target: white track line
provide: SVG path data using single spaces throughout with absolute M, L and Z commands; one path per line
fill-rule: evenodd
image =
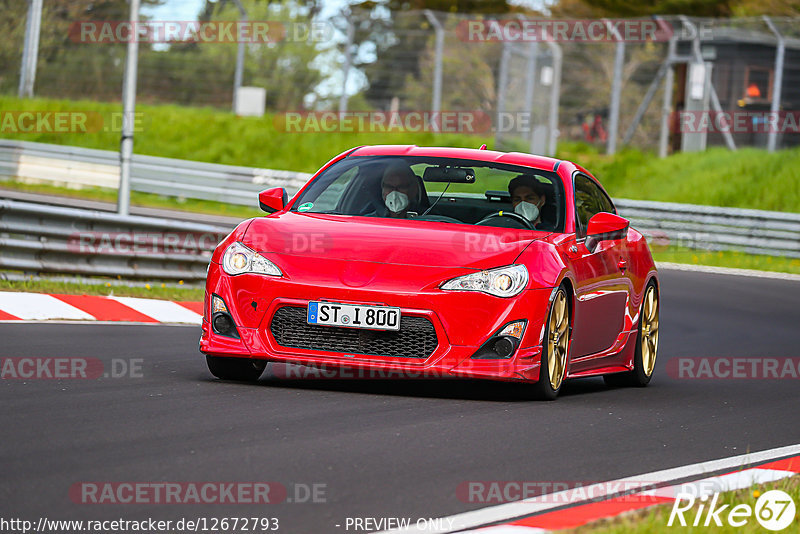
M 539 534 L 550 533 L 547 530 L 533 527 L 510 525 L 500 525 L 473 531 L 465 531 L 461 533 L 464 534 L 477 533 L 482 534 L 534 534 L 541 533 Z
M 151 299 L 128 297 L 115 297 L 109 297 L 131 308 L 160 322 L 167 323 L 188 323 L 198 325 L 202 324 L 202 316 L 174 302 Z
M 764 484 L 797 475 L 798 473 L 786 470 L 753 468 L 715 477 L 707 478 L 674 486 L 669 486 L 641 492 L 642 496 L 654 496 L 675 499 L 679 493 L 687 493 L 699 498 L 706 496 L 748 488 L 756 484 Z
M 81 320 L 1 320 L 0 325 L 20 324 L 53 325 L 86 325 L 95 326 L 99 325 L 118 326 L 140 326 L 157 327 L 161 326 L 178 327 L 190 327 L 195 328 L 199 325 L 187 323 L 164 323 L 160 322 L 152 323 L 135 322 L 127 321 L 105 321 L 95 320 L 91 321 Z
M 95 320 L 93 316 L 81 310 L 47 294 L 16 292 L 0 292 L 0 310 L 24 320 L 70 319 L 75 320 Z
M 698 272 L 712 274 L 719 274 L 783 280 L 800 281 L 800 275 L 796 274 L 777 272 L 746 269 L 733 268 L 688 264 L 665 262 L 656 262 L 656 267 L 660 270 L 674 270 L 692 272 Z
M 497 505 L 449 516 L 437 521 L 430 521 L 425 524 L 436 525 L 446 524 L 452 526 L 448 528 L 420 529 L 413 523 L 407 528 L 381 532 L 377 534 L 422 533 L 431 534 L 443 534 L 477 527 L 497 522 L 506 521 L 560 507 L 565 503 L 576 504 L 589 501 L 585 495 L 592 495 L 592 500 L 604 496 L 610 497 L 609 488 L 616 487 L 623 487 L 629 490 L 639 487 L 649 487 L 656 483 L 665 483 L 729 469 L 735 469 L 755 463 L 761 463 L 793 455 L 800 454 L 800 444 L 778 448 L 721 459 L 697 463 L 600 483 L 579 489 L 583 499 L 574 501 L 570 497 L 578 494 L 575 489 L 568 490 L 524 500 Z

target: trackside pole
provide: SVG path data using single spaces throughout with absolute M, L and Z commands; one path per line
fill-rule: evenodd
M 770 113 L 772 117 L 776 117 L 780 109 L 780 105 L 782 89 L 785 51 L 785 38 L 769 17 L 765 15 L 763 18 L 768 27 L 775 35 L 777 39 L 777 45 L 774 72 L 775 72 L 773 88 L 771 99 Z M 777 130 L 773 126 L 768 133 L 768 151 L 773 153 L 776 149 L 777 141 Z
M 29 0 L 29 6 L 26 24 L 23 53 L 20 72 L 18 95 L 21 98 L 32 98 L 34 93 L 34 86 L 37 67 L 41 20 L 42 12 L 42 0 Z
M 616 154 L 619 126 L 620 104 L 622 85 L 622 77 L 625 60 L 625 43 L 622 37 L 610 21 L 606 20 L 607 27 L 614 37 L 616 42 L 615 47 L 615 56 L 614 67 L 611 90 L 611 94 L 609 114 L 609 127 L 606 152 L 609 156 Z
M 138 36 L 135 31 L 139 18 L 140 0 L 130 0 L 130 20 L 132 28 L 127 46 L 127 53 L 123 84 L 123 115 L 120 148 L 120 175 L 117 211 L 120 215 L 128 215 L 130 208 L 130 187 L 131 161 L 133 152 L 134 119 L 137 78 L 138 48 Z

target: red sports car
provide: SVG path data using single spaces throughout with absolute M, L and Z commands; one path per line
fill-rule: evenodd
M 529 382 L 542 398 L 555 399 L 565 379 L 600 375 L 611 385 L 647 385 L 653 375 L 658 339 L 659 281 L 646 240 L 617 213 L 609 196 L 588 171 L 568 161 L 530 155 L 486 150 L 405 146 L 368 146 L 351 149 L 333 158 L 289 201 L 283 188 L 268 189 L 259 194 L 259 204 L 269 215 L 244 221 L 215 249 L 209 268 L 200 348 L 213 375 L 226 380 L 257 380 L 269 361 L 329 368 L 389 372 L 398 376 L 464 377 Z

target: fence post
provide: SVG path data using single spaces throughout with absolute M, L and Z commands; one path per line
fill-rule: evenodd
M 673 62 L 677 49 L 677 38 L 673 32 L 668 42 L 665 77 L 661 116 L 659 143 L 659 158 L 666 158 L 668 154 L 669 132 L 669 120 L 672 109 L 672 105 L 674 78 Z M 663 24 L 663 19 L 657 17 L 656 19 L 659 24 Z
M 240 22 L 239 33 L 237 36 L 237 54 L 234 78 L 234 83 L 232 103 L 232 109 L 235 114 L 237 112 L 238 98 L 238 93 L 242 84 L 245 55 L 245 46 L 244 37 L 247 31 L 246 24 L 248 21 L 248 16 L 240 0 L 233 0 L 240 12 Z
M 613 76 L 612 80 L 610 104 L 609 115 L 609 127 L 606 151 L 608 155 L 614 155 L 616 151 L 617 140 L 619 127 L 620 102 L 622 85 L 622 73 L 625 60 L 625 43 L 618 31 L 609 21 L 605 20 L 607 27 L 614 37 L 616 44 Z
M 427 19 L 435 29 L 435 58 L 433 88 L 432 105 L 432 112 L 435 119 L 432 124 L 434 131 L 440 131 L 441 127 L 441 119 L 439 116 L 441 110 L 442 90 L 442 70 L 444 37 L 444 28 L 431 10 L 425 10 L 424 13 Z
M 132 30 L 128 43 L 123 85 L 123 113 L 122 130 L 120 146 L 120 175 L 117 210 L 120 215 L 128 215 L 130 207 L 130 189 L 131 161 L 133 153 L 134 117 L 135 108 L 137 77 L 138 49 L 138 35 Z M 140 0 L 130 0 L 130 23 L 134 28 L 138 24 Z
M 536 76 L 538 68 L 538 59 L 539 49 L 538 42 L 532 41 L 529 45 L 528 63 L 526 76 L 528 85 L 526 95 L 526 105 L 529 115 L 530 132 L 529 133 L 529 151 L 535 154 L 535 145 L 536 125 L 534 119 L 535 115 L 534 113 L 536 82 Z
M 42 9 L 42 0 L 29 0 L 29 5 L 27 17 L 22 60 L 21 64 L 18 94 L 20 98 L 29 98 L 33 97 L 38 58 L 38 52 L 40 33 Z
M 510 58 L 510 42 L 504 41 L 502 45 L 502 49 L 500 65 L 498 76 L 497 102 L 496 119 L 495 144 L 499 147 L 502 138 L 501 125 L 503 124 L 502 115 L 505 106 L 505 102 L 508 78 L 508 66 Z
M 555 156 L 557 147 L 557 139 L 559 135 L 558 128 L 561 77 L 563 56 L 561 47 L 551 39 L 546 42 L 550 49 L 553 60 L 553 80 L 551 88 L 549 111 L 548 134 L 548 156 Z
M 700 35 L 699 31 L 694 23 L 690 21 L 688 17 L 681 15 L 679 17 L 683 24 L 691 29 L 693 34 L 692 45 L 692 54 L 696 63 L 705 64 L 700 47 Z M 716 113 L 721 116 L 723 113 L 719 99 L 713 84 L 713 80 L 709 78 L 708 87 L 709 89 L 711 105 Z M 723 128 L 721 133 L 729 150 L 733 151 L 737 150 L 733 137 L 728 128 Z
M 346 40 L 344 52 L 344 64 L 342 76 L 341 94 L 339 101 L 339 114 L 347 112 L 348 104 L 347 85 L 352 62 L 352 48 L 355 36 L 355 27 L 351 18 L 351 14 L 348 10 L 345 14 L 347 25 L 346 36 Z
M 771 117 L 776 117 L 779 112 L 781 99 L 785 49 L 785 38 L 773 23 L 771 19 L 766 14 L 763 18 L 769 28 L 775 35 L 777 39 L 777 44 L 774 71 L 775 71 L 773 90 L 772 92 L 770 109 Z M 777 141 L 777 131 L 774 126 L 768 133 L 768 151 L 773 153 L 776 149 Z

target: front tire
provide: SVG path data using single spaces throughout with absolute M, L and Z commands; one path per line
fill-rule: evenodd
M 604 375 L 605 384 L 612 387 L 628 386 L 643 387 L 648 385 L 652 377 L 655 365 L 658 342 L 659 316 L 659 296 L 654 282 L 650 282 L 646 288 L 639 320 L 633 370 L 627 372 Z
M 207 355 L 206 358 L 208 368 L 212 375 L 223 380 L 243 381 L 252 382 L 257 381 L 263 372 L 266 366 L 266 362 L 247 358 L 223 357 L 218 357 Z
M 539 378 L 533 389 L 537 397 L 543 400 L 554 400 L 560 391 L 564 379 L 566 375 L 571 334 L 570 321 L 570 314 L 567 293 L 564 287 L 559 287 L 553 299 L 548 315 L 542 346 L 542 357 L 540 365 Z

